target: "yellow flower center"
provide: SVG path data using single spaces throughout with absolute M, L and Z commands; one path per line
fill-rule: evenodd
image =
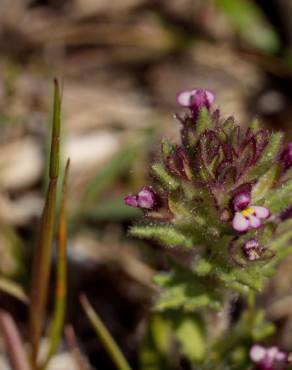
M 252 207 L 248 207 L 250 208 L 247 208 L 242 211 L 241 212 L 244 217 L 247 217 L 255 213 L 254 209 Z

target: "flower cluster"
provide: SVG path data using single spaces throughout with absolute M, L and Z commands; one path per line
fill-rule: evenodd
M 280 351 L 278 347 L 274 346 L 266 348 L 258 344 L 252 346 L 250 353 L 250 357 L 252 361 L 256 364 L 259 370 L 283 370 L 287 368 L 289 360 L 288 354 L 286 352 Z
M 204 246 L 198 249 L 201 259 L 212 257 L 214 261 L 222 260 L 215 255 L 223 252 L 226 257 L 225 263 L 235 265 L 228 273 L 232 275 L 237 274 L 238 268 L 248 267 L 251 261 L 255 265 L 275 256 L 275 245 L 279 251 L 279 245 L 274 240 L 277 236 L 278 226 L 291 218 L 292 174 L 292 142 L 282 148 L 282 133 L 270 133 L 255 121 L 247 129 L 240 126 L 233 117 L 222 118 L 219 109 L 212 109 L 216 98 L 212 92 L 204 89 L 195 89 L 181 92 L 177 95 L 177 103 L 188 110 L 182 115 L 176 115 L 181 127 L 181 139 L 179 143 L 171 143 L 166 140 L 162 141 L 161 160 L 152 166 L 152 185 L 145 186 L 136 193 L 124 197 L 127 205 L 140 208 L 144 211 L 144 222 L 133 226 L 130 232 L 135 236 L 155 239 L 165 245 L 192 248 Z M 263 286 L 260 282 L 240 276 L 240 278 L 228 277 L 235 281 L 246 288 Z M 215 267 L 212 273 L 214 278 L 214 271 L 223 271 Z M 262 279 L 265 274 L 259 274 L 257 279 Z M 214 248 L 218 244 L 220 248 Z
M 226 230 L 226 223 L 239 235 L 258 229 L 263 225 L 263 221 L 270 218 L 271 213 L 263 193 L 258 193 L 254 202 L 255 191 L 261 178 L 271 166 L 278 166 L 281 170 L 276 169 L 271 175 L 283 176 L 292 166 L 292 143 L 288 144 L 280 153 L 275 147 L 281 142 L 281 135 L 271 136 L 266 130 L 256 127 L 250 127 L 244 130 L 236 123 L 233 117 L 221 119 L 219 110 L 211 110 L 215 97 L 211 91 L 200 89 L 187 90 L 177 94 L 177 102 L 183 107 L 189 109 L 189 113 L 183 117 L 176 115 L 181 124 L 181 144 L 174 144 L 164 143 L 162 149 L 162 162 L 153 166 L 154 174 L 157 180 L 150 186 L 145 186 L 136 195 L 129 195 L 124 199 L 127 205 L 143 209 L 147 218 L 155 217 L 159 214 L 169 214 L 174 226 L 181 217 L 178 213 L 183 212 L 188 220 L 193 219 L 194 223 L 193 227 L 202 234 L 209 235 L 208 230 L 199 230 L 204 223 L 201 216 L 203 212 L 206 218 L 212 215 L 213 219 L 205 225 L 218 237 L 223 226 Z M 260 243 L 254 235 L 252 243 L 247 243 L 243 252 L 246 258 L 252 261 L 260 258 L 262 249 L 254 246 Z M 213 212 L 208 212 L 208 205 L 203 200 L 208 197 L 213 202 Z M 199 207 L 203 207 L 203 203 L 206 210 L 198 212 Z M 267 186 L 263 190 L 270 190 Z M 275 179 L 275 184 L 280 180 Z

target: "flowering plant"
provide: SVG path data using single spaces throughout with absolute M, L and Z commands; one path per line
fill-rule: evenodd
M 280 362 L 269 360 L 271 356 L 261 353 L 262 358 L 255 362 L 254 350 L 249 356 L 249 349 L 253 342 L 262 340 L 273 331 L 271 324 L 265 321 L 263 312 L 255 309 L 254 294 L 262 291 L 265 283 L 275 270 L 275 266 L 292 251 L 292 207 L 292 143 L 283 148 L 283 133 L 271 133 L 261 127 L 255 119 L 247 129 L 240 127 L 233 117 L 222 118 L 218 109 L 213 109 L 215 97 L 211 91 L 200 89 L 180 92 L 177 96 L 177 102 L 188 111 L 183 115 L 175 115 L 181 126 L 181 142 L 176 144 L 163 140 L 160 160 L 152 165 L 153 182 L 134 194 L 127 195 L 125 204 L 143 209 L 145 219 L 130 228 L 130 234 L 136 237 L 154 239 L 166 246 L 183 248 L 191 251 L 188 264 L 171 261 L 172 269 L 156 276 L 155 281 L 161 288 L 161 293 L 155 305 L 156 310 L 163 312 L 174 312 L 178 315 L 196 317 L 197 323 L 202 321 L 206 324 L 215 311 L 222 312 L 238 295 L 247 300 L 247 306 L 234 326 L 229 322 L 225 328 L 233 339 L 220 344 L 220 340 L 205 329 L 200 330 L 205 349 L 192 358 L 196 364 L 201 364 L 202 369 L 219 368 L 245 369 L 253 363 L 261 369 L 284 369 L 288 362 L 288 356 L 282 356 Z M 187 338 L 180 338 L 183 347 Z M 261 363 L 271 363 L 265 367 Z

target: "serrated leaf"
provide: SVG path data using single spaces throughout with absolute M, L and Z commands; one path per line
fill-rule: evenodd
M 249 127 L 250 129 L 253 133 L 257 132 L 260 128 L 260 124 L 258 119 L 254 118 L 251 122 Z
M 205 276 L 211 273 L 211 272 L 213 268 L 212 264 L 208 261 L 204 259 L 201 259 L 196 265 L 194 268 L 194 272 L 199 276 Z
M 182 285 L 178 285 L 171 288 L 169 288 L 161 294 L 154 306 L 154 309 L 158 311 L 163 311 L 169 309 L 180 308 L 185 303 L 186 299 L 186 286 L 187 285 L 183 284 Z
M 262 310 L 258 310 L 256 313 L 254 320 L 254 326 L 252 329 L 252 336 L 255 342 L 261 341 L 275 332 L 275 326 L 271 323 L 265 320 L 265 312 Z
M 133 226 L 130 230 L 130 234 L 137 237 L 142 238 L 154 239 L 161 243 L 166 245 L 170 247 L 179 246 L 189 248 L 193 247 L 194 243 L 191 237 L 188 237 L 184 234 L 180 232 L 171 225 L 170 224 L 166 225 L 139 225 Z
M 278 164 L 276 163 L 263 175 L 262 175 L 252 189 L 252 200 L 255 202 L 264 198 L 269 190 L 270 190 L 275 182 L 280 169 Z
M 292 180 L 290 180 L 279 188 L 274 190 L 269 193 L 266 199 L 265 205 L 269 208 L 270 212 L 273 214 L 277 213 L 283 210 L 292 204 Z
M 154 343 L 159 352 L 164 354 L 165 355 L 166 355 L 170 348 L 170 337 L 171 335 L 169 323 L 165 320 L 158 314 L 154 314 L 151 320 L 150 327 Z
M 202 361 L 206 353 L 206 345 L 203 332 L 202 327 L 194 315 L 193 316 L 183 317 L 175 327 L 175 335 L 181 347 L 182 352 L 186 357 L 192 361 Z
M 175 150 L 176 145 L 170 142 L 165 139 L 163 139 L 162 142 L 161 147 L 163 159 L 166 160 L 173 151 L 174 150 Z
M 154 172 L 157 177 L 166 188 L 173 191 L 177 189 L 179 186 L 179 182 L 172 177 L 165 168 L 162 163 L 157 163 L 152 166 L 153 173 Z
M 168 201 L 168 205 L 170 210 L 176 218 L 176 219 L 180 219 L 185 220 L 190 218 L 191 216 L 191 215 L 187 208 L 186 208 L 181 200 L 176 200 L 172 197 L 169 197 Z
M 208 128 L 212 126 L 212 122 L 210 114 L 207 108 L 203 107 L 202 107 L 199 112 L 198 118 L 196 124 L 196 132 L 198 136 L 198 137 Z
M 173 343 L 173 334 L 171 328 L 170 323 L 162 317 L 162 315 L 156 313 L 151 315 L 148 327 L 148 331 L 146 336 L 144 338 L 142 345 L 139 349 L 139 369 L 142 370 L 162 370 L 160 369 L 170 370 L 171 367 L 169 363 L 169 355 L 171 351 Z

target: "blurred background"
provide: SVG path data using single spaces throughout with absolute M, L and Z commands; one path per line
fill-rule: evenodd
M 135 192 L 146 182 L 151 161 L 158 155 L 160 138 L 165 136 L 176 141 L 180 127 L 172 115 L 179 110 L 175 101 L 176 92 L 185 88 L 202 87 L 213 91 L 224 115 L 234 115 L 243 126 L 256 116 L 268 128 L 286 131 L 288 140 L 292 138 L 291 119 L 292 105 L 292 0 L 59 0 L 0 0 L 0 277 L 9 278 L 28 290 L 30 282 L 31 260 L 47 183 L 47 174 L 50 114 L 52 102 L 52 78 L 59 77 L 63 87 L 63 119 L 62 146 L 63 164 L 67 157 L 71 158 L 68 201 L 69 241 L 69 296 L 66 322 L 72 324 L 81 348 L 94 368 L 111 370 L 113 366 L 93 332 L 78 303 L 78 293 L 86 293 L 132 365 L 134 369 L 155 370 L 145 360 L 151 351 L 149 331 L 156 328 L 151 315 L 151 305 L 157 292 L 151 279 L 156 270 L 168 268 L 164 258 L 170 252 L 157 245 L 129 238 L 126 233 L 129 226 L 140 215 L 140 211 L 123 206 L 123 197 L 130 192 Z M 258 301 L 267 308 L 268 317 L 278 325 L 278 343 L 285 349 L 292 350 L 292 272 L 290 259 L 282 265 L 268 290 Z M 11 311 L 26 338 L 27 334 L 27 306 L 1 291 L 0 306 Z M 50 370 L 75 369 L 64 341 L 60 352 L 51 363 Z M 163 369 L 188 369 L 175 347 L 171 365 L 165 361 Z M 7 366 L 2 347 L 0 359 L 1 369 Z M 178 250 L 170 253 L 184 259 L 184 253 Z

